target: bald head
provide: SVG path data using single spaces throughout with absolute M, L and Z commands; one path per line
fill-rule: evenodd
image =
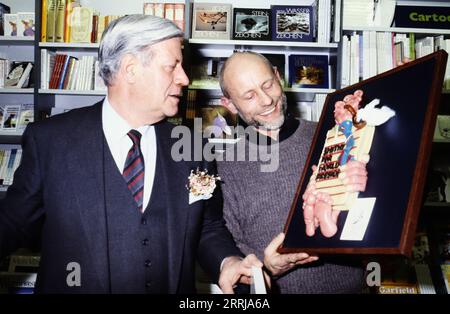
M 235 73 L 242 71 L 251 71 L 255 67 L 263 67 L 272 73 L 274 73 L 274 69 L 271 63 L 266 57 L 261 54 L 255 52 L 249 51 L 244 52 L 236 52 L 231 55 L 225 62 L 220 72 L 219 77 L 220 86 L 223 94 L 225 97 L 230 98 L 227 82 L 233 78 Z

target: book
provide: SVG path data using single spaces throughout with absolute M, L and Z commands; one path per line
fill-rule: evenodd
M 17 124 L 20 110 L 20 105 L 6 105 L 4 108 L 4 112 L 3 117 L 1 123 L 1 129 L 4 130 L 14 130 L 17 128 Z
M 48 0 L 42 0 L 41 3 L 41 36 L 40 41 L 42 42 L 46 42 L 47 40 L 47 14 Z
M 185 5 L 182 3 L 175 3 L 174 6 L 174 17 L 173 21 L 184 33 L 185 29 Z
M 231 31 L 231 5 L 227 4 L 196 3 L 194 3 L 193 10 L 192 38 L 226 39 L 230 39 Z
M 255 9 L 237 8 L 233 8 L 233 39 L 240 40 L 271 40 L 270 28 L 270 20 L 271 9 Z
M 206 104 L 201 106 L 202 130 L 204 137 L 211 138 L 225 138 L 233 135 L 232 127 L 237 127 L 237 115 L 230 112 L 224 107 L 220 105 L 220 98 L 214 98 L 206 101 Z
M 15 61 L 13 62 L 12 62 L 10 71 L 5 81 L 5 87 L 9 87 L 20 88 L 24 86 L 25 84 L 26 76 L 30 75 L 31 70 L 33 64 L 30 62 L 21 62 Z M 19 83 L 21 84 L 19 87 Z M 30 67 L 31 64 L 31 68 Z
M 1 36 L 5 35 L 4 26 L 4 15 L 9 13 L 11 12 L 10 7 L 2 3 L 0 3 L 0 36 Z
M 17 36 L 17 32 L 18 16 L 17 14 L 4 14 L 3 17 L 4 26 L 3 24 L 4 30 L 5 37 L 6 36 Z
M 198 58 L 194 60 L 192 60 L 191 66 L 191 85 L 196 87 L 213 88 L 219 88 L 219 74 L 222 67 L 225 61 L 225 58 Z
M 55 41 L 55 37 L 56 17 L 56 9 L 58 0 L 47 0 L 47 23 L 46 30 L 47 34 L 46 39 L 47 42 L 53 42 Z
M 34 37 L 35 33 L 35 16 L 34 12 L 19 12 L 17 13 L 18 17 L 18 21 L 17 32 L 18 36 L 29 36 Z
M 316 37 L 316 16 L 317 12 L 315 4 L 308 6 L 287 6 L 273 5 L 271 6 L 272 26 L 272 40 L 278 41 L 311 42 L 315 41 Z
M 289 83 L 291 87 L 300 88 L 329 88 L 329 61 L 327 55 L 289 55 Z
M 17 128 L 19 130 L 24 130 L 28 124 L 34 122 L 34 105 L 32 104 L 22 104 L 21 106 L 18 123 Z
M 71 19 L 70 42 L 75 43 L 90 43 L 91 41 L 92 24 L 93 14 L 93 9 L 89 7 L 74 7 L 72 12 Z
M 64 37 L 66 21 L 65 20 L 66 4 L 66 0 L 57 0 L 56 10 L 55 15 L 56 13 L 55 32 L 55 42 L 64 42 Z

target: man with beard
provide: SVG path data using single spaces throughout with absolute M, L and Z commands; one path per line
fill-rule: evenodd
M 231 161 L 218 161 L 218 172 L 221 178 L 224 203 L 224 218 L 238 246 L 244 254 L 254 253 L 263 260 L 265 267 L 272 278 L 272 291 L 283 293 L 359 293 L 362 289 L 364 272 L 360 261 L 350 259 L 310 256 L 305 253 L 279 254 L 276 250 L 283 242 L 285 235 L 281 232 L 286 221 L 291 203 L 294 197 L 299 176 L 302 172 L 316 127 L 316 123 L 295 119 L 286 113 L 287 101 L 280 82 L 280 76 L 265 57 L 253 52 L 236 52 L 225 63 L 220 74 L 220 83 L 223 94 L 221 101 L 223 106 L 240 117 L 248 126 L 246 132 L 253 130 L 259 135 L 257 139 L 251 136 L 243 138 L 248 156 L 254 156 L 265 144 L 278 159 L 277 168 L 264 172 L 262 166 L 265 161 L 239 157 Z M 348 169 L 349 182 L 367 178 L 366 167 L 354 169 Z M 246 153 L 238 149 L 235 154 Z

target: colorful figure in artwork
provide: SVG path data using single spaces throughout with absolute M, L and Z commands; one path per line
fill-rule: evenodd
M 318 167 L 313 166 L 313 172 L 303 197 L 304 220 L 306 227 L 306 235 L 311 236 L 315 235 L 315 231 L 319 226 L 323 237 L 333 237 L 337 231 L 337 220 L 341 210 L 349 210 L 359 193 L 365 190 L 367 179 L 366 165 L 369 160 L 369 153 L 374 133 L 375 127 L 384 123 L 396 114 L 389 107 L 375 108 L 380 102 L 376 98 L 360 110 L 360 106 L 364 94 L 362 90 L 357 90 L 352 94 L 345 96 L 343 100 L 335 102 L 334 116 L 336 124 L 334 128 L 328 131 L 327 138 Z M 351 174 L 346 172 L 351 163 Z M 352 180 L 347 179 L 352 175 Z

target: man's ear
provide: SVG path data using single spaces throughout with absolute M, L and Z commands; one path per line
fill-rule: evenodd
M 120 71 L 122 75 L 125 79 L 127 83 L 134 84 L 136 81 L 136 73 L 138 70 L 138 61 L 136 57 L 130 54 L 126 54 L 121 60 Z
M 231 113 L 236 114 L 238 113 L 238 111 L 237 109 L 231 100 L 232 99 L 227 98 L 223 96 L 221 98 L 221 105 L 229 110 Z
M 280 74 L 277 67 L 273 67 L 273 70 L 276 76 L 280 83 L 281 85 L 281 79 Z

